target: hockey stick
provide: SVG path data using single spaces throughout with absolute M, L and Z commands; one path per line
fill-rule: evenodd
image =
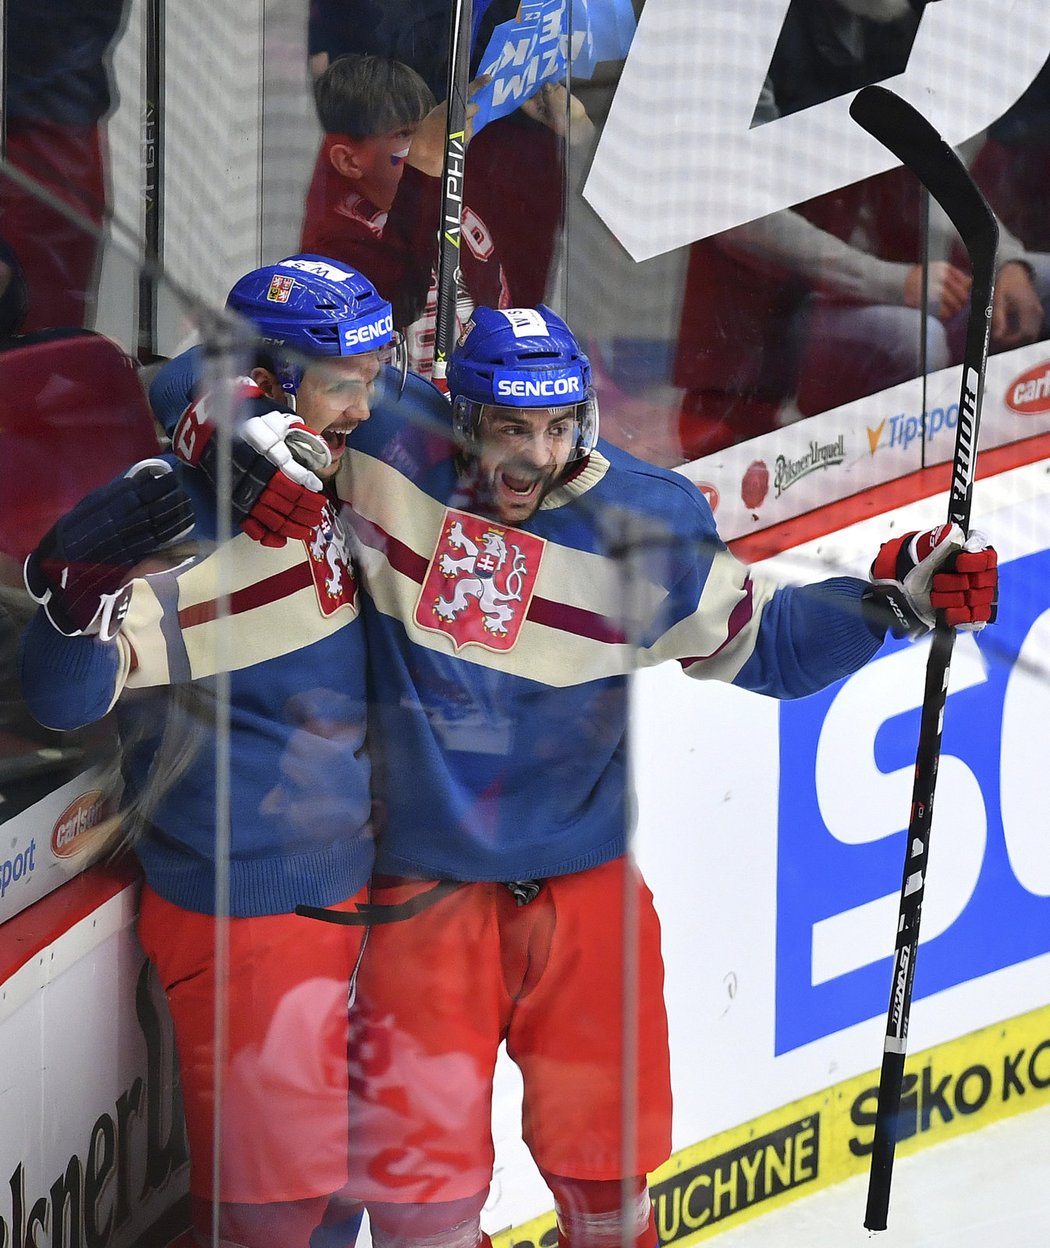
M 163 160 L 164 144 L 164 80 L 165 0 L 149 0 L 145 10 L 143 36 L 143 93 L 140 142 L 142 158 L 141 177 L 143 252 L 144 263 L 139 270 L 137 294 L 137 356 L 139 363 L 145 365 L 157 360 L 158 278 L 162 249 L 164 210 Z
M 451 14 L 447 102 L 447 125 L 442 180 L 433 372 L 433 381 L 445 391 L 447 364 L 455 341 L 457 303 L 460 275 L 459 267 L 466 147 L 467 100 L 469 79 L 472 27 L 472 0 L 454 0 Z
M 972 278 L 960 400 L 947 519 L 967 532 L 969 525 L 979 423 L 990 332 L 998 227 L 992 211 L 959 158 L 937 132 L 910 104 L 881 86 L 867 86 L 858 93 L 850 107 L 851 116 L 917 175 L 957 228 L 969 256 Z M 884 1049 L 880 1080 L 864 1227 L 872 1231 L 886 1228 L 924 885 L 954 629 L 941 625 L 934 630 L 927 668 L 916 759 Z

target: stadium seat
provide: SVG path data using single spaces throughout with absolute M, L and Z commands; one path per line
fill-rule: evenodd
M 56 518 L 92 489 L 108 481 L 136 461 L 159 452 L 158 432 L 133 360 L 111 340 L 99 334 L 80 332 L 68 336 L 32 335 L 10 340 L 11 348 L 0 352 L 0 561 L 19 565 Z

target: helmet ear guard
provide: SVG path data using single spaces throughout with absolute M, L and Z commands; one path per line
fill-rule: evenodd
M 598 439 L 599 428 L 598 402 L 596 393 L 592 386 L 588 386 L 585 401 L 576 405 L 575 417 L 578 427 L 578 438 L 570 462 L 588 457 L 594 449 Z
M 458 444 L 464 449 L 472 451 L 476 449 L 481 408 L 461 394 L 453 400 L 452 411 L 452 425 L 455 438 Z

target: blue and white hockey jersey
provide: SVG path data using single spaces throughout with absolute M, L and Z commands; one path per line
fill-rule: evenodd
M 338 481 L 356 536 L 370 679 L 370 734 L 376 789 L 384 813 L 376 868 L 385 873 L 471 880 L 539 878 L 586 869 L 624 853 L 630 807 L 626 770 L 627 674 L 638 668 L 675 659 L 691 677 L 724 681 L 779 698 L 804 697 L 865 664 L 883 642 L 860 612 L 864 581 L 843 577 L 804 587 L 781 587 L 751 574 L 720 541 L 707 501 L 688 480 L 602 443 L 581 468 L 547 497 L 535 517 L 514 529 L 472 512 L 457 469 L 446 399 L 427 383 L 411 376 L 400 404 L 381 404 L 350 439 Z

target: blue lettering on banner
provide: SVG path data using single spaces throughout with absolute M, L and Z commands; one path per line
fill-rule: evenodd
M 21 852 L 14 854 L 9 858 L 0 862 L 0 900 L 4 897 L 11 886 L 30 876 L 35 869 L 35 857 L 36 843 L 34 838 Z
M 890 432 L 888 445 L 891 447 L 899 445 L 905 448 L 913 441 L 925 435 L 926 442 L 932 442 L 943 429 L 954 430 L 957 424 L 958 414 L 958 403 L 953 403 L 947 409 L 935 408 L 926 414 L 925 431 L 921 417 L 902 414 L 889 418 Z
M 780 1054 L 886 1012 L 927 647 L 890 640 L 869 667 L 815 696 L 781 705 L 777 890 L 775 1051 Z M 958 634 L 945 716 L 914 988 L 914 1001 L 1050 951 L 1050 857 L 1045 850 L 1045 811 L 1050 798 L 1050 769 L 1038 761 L 1050 716 L 1050 551 L 1039 552 L 1001 566 L 1000 619 L 979 634 Z

